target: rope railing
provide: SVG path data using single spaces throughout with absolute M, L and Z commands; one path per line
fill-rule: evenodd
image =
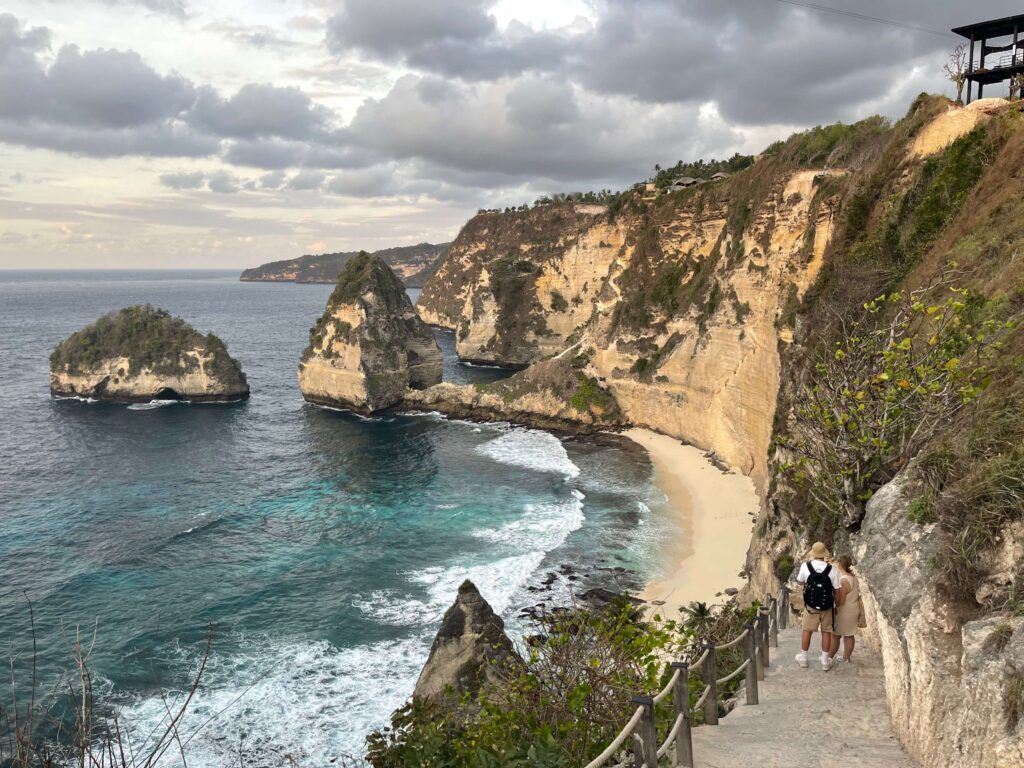
M 764 673 L 770 662 L 770 647 L 778 647 L 778 631 L 787 627 L 789 616 L 789 593 L 783 586 L 777 598 L 769 594 L 755 617 L 737 637 L 721 645 L 708 644 L 701 655 L 692 662 L 672 662 L 673 673 L 664 687 L 653 696 L 635 696 L 631 702 L 637 707 L 623 729 L 601 754 L 584 768 L 603 768 L 632 736 L 634 741 L 632 759 L 617 763 L 613 768 L 658 768 L 659 760 L 669 754 L 672 768 L 693 768 L 692 725 L 692 711 L 703 711 L 705 725 L 718 725 L 718 688 L 745 673 L 746 705 L 758 705 L 758 681 L 764 679 Z M 718 677 L 716 662 L 718 653 L 734 647 L 743 642 L 746 659 L 724 677 Z M 663 742 L 658 744 L 655 707 L 670 697 L 673 704 L 672 725 Z M 705 687 L 691 706 L 690 673 L 698 668 Z

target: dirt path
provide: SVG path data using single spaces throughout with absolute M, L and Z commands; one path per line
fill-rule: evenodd
M 854 663 L 840 666 L 827 674 L 820 669 L 820 653 L 813 644 L 808 669 L 801 668 L 793 661 L 799 645 L 799 629 L 791 628 L 779 634 L 779 647 L 771 650 L 771 664 L 759 686 L 759 706 L 739 706 L 716 726 L 694 728 L 694 755 L 696 768 L 832 768 L 839 766 L 854 768 L 916 768 L 917 764 L 906 753 L 894 735 L 885 703 L 884 682 L 880 658 L 861 645 L 854 652 Z

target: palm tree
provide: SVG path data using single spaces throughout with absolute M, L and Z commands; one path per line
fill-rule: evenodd
M 707 642 L 715 621 L 715 615 L 713 609 L 704 602 L 696 601 L 680 608 L 684 618 L 683 626 L 692 633 L 699 642 Z

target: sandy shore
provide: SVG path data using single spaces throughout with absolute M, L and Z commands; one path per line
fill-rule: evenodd
M 650 603 L 664 601 L 668 615 L 674 617 L 678 608 L 692 601 L 719 602 L 724 599 L 715 595 L 728 587 L 742 587 L 745 583 L 738 575 L 744 564 L 751 537 L 758 501 L 753 481 L 738 473 L 723 473 L 709 462 L 698 448 L 681 444 L 678 440 L 643 429 L 634 428 L 623 434 L 647 449 L 654 466 L 656 484 L 667 498 L 665 508 L 654 512 L 671 515 L 681 534 L 674 540 L 665 542 L 664 555 L 667 562 L 665 574 L 647 584 L 639 596 Z

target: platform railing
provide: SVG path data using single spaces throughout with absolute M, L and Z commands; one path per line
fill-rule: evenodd
M 599 768 L 618 758 L 611 768 L 657 768 L 663 758 L 668 757 L 668 764 L 674 768 L 693 768 L 692 713 L 702 711 L 705 725 L 718 725 L 719 688 L 744 673 L 746 705 L 759 704 L 758 681 L 763 680 L 770 663 L 770 648 L 777 648 L 779 631 L 787 627 L 790 610 L 788 589 L 783 586 L 777 598 L 769 594 L 755 617 L 737 637 L 723 644 L 708 644 L 698 658 L 691 662 L 681 661 L 670 663 L 673 673 L 663 689 L 654 695 L 640 695 L 632 699 L 635 708 L 629 720 L 613 741 L 584 768 Z M 741 644 L 744 649 L 745 660 L 729 673 L 719 677 L 717 667 L 717 653 Z M 655 707 L 671 696 L 673 706 L 671 725 L 663 742 L 658 744 L 656 714 Z M 704 684 L 703 690 L 692 706 L 689 680 L 696 672 Z M 632 756 L 622 760 L 623 749 L 632 750 Z

